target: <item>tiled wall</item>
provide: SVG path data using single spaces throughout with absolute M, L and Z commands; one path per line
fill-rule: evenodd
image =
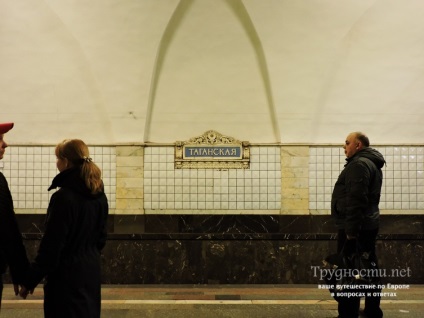
M 104 182 L 112 213 L 121 214 L 165 213 L 249 213 L 282 214 L 329 214 L 332 189 L 345 162 L 345 157 L 342 147 L 276 146 L 251 146 L 251 169 L 174 169 L 174 148 L 170 146 L 166 147 L 120 146 L 90 146 L 90 152 L 94 160 L 102 170 Z M 44 213 L 49 201 L 50 195 L 47 189 L 57 172 L 55 163 L 54 146 L 14 146 L 6 149 L 4 159 L 0 161 L 0 169 L 5 175 L 9 183 L 17 213 Z M 424 147 L 420 146 L 399 147 L 393 146 L 376 147 L 385 157 L 387 164 L 383 171 L 384 177 L 380 207 L 386 213 L 424 213 Z
M 230 169 L 226 170 L 210 169 L 174 169 L 174 147 L 146 147 L 144 155 L 144 210 L 196 210 L 217 210 L 221 211 L 230 210 L 263 210 L 266 214 L 270 210 L 280 210 L 281 202 L 281 164 L 279 147 L 251 147 L 251 162 L 250 169 Z
M 380 209 L 385 210 L 424 210 L 424 147 L 418 146 L 406 146 L 402 147 L 390 146 L 374 147 L 381 152 L 385 158 L 387 165 L 383 170 L 383 184 L 380 205 Z M 345 163 L 345 156 L 342 147 L 310 147 L 309 168 L 309 208 L 318 210 L 323 209 L 330 209 L 331 196 L 332 190 L 337 178 Z
M 14 206 L 18 213 L 20 209 L 31 209 L 31 211 L 25 211 L 25 213 L 45 213 L 51 195 L 53 191 L 47 192 L 53 178 L 57 175 L 58 171 L 56 167 L 56 158 L 54 152 L 55 147 L 49 146 L 14 146 L 6 148 L 6 153 L 4 157 L 0 162 L 0 169 L 7 178 L 14 202 Z M 92 159 L 99 166 L 102 171 L 102 177 L 105 185 L 105 189 L 111 209 L 115 207 L 116 180 L 116 162 L 115 147 L 109 147 L 95 146 L 89 148 Z

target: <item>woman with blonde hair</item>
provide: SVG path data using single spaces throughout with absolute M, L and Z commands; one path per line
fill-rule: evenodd
M 26 298 L 27 294 L 33 290 L 42 279 L 47 279 L 44 288 L 44 309 L 45 317 L 76 317 L 80 318 L 89 317 L 100 317 L 101 302 L 100 253 L 106 242 L 106 224 L 108 213 L 108 203 L 103 188 L 100 168 L 90 159 L 88 147 L 81 139 L 63 140 L 56 147 L 55 152 L 57 159 L 56 163 L 59 173 L 53 180 L 49 190 L 60 188 L 52 195 L 47 212 L 45 233 L 41 241 L 37 256 L 31 266 L 28 278 L 20 292 L 21 296 Z

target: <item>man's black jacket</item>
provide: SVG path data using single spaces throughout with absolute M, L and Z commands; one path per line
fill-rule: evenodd
M 351 157 L 346 159 L 347 162 L 334 187 L 331 204 L 331 214 L 336 220 L 336 224 L 339 229 L 344 229 L 347 235 L 355 236 L 360 230 L 370 230 L 379 228 L 379 204 L 383 177 L 381 169 L 385 163 L 383 155 L 373 148 L 364 148 Z

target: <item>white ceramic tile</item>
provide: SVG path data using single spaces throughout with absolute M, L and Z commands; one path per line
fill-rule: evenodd
M 189 172 L 189 178 L 192 179 L 197 179 L 198 175 L 198 171 L 195 169 L 190 169 Z
M 244 188 L 245 184 L 245 180 L 243 179 L 237 179 L 236 184 L 237 187 L 240 188 Z
M 401 199 L 402 203 L 406 203 L 407 201 L 409 204 L 410 197 L 409 193 L 402 193 L 401 195 Z
M 387 201 L 386 204 L 386 209 L 390 209 L 388 210 L 393 209 L 394 209 L 394 202 Z
M 237 185 L 237 179 L 228 179 L 228 186 L 231 187 L 236 187 Z
M 332 179 L 324 179 L 324 185 L 325 187 L 332 186 L 333 186 L 334 183 Z
M 167 148 L 165 147 L 158 147 L 158 151 L 159 155 L 166 155 L 167 151 Z
M 204 169 L 200 169 L 199 171 L 198 169 L 198 173 L 197 177 L 200 179 L 202 179 L 206 178 L 206 171 Z
M 196 201 L 191 201 L 190 204 L 190 209 L 193 209 L 194 210 L 198 208 L 198 202 Z
M 316 170 L 319 171 L 324 171 L 325 169 L 324 162 L 318 162 L 316 165 Z
M 404 179 L 408 179 L 409 177 L 409 171 L 407 169 L 403 169 L 401 172 L 401 178 Z M 395 174 L 396 176 L 396 173 Z
M 413 169 L 409 171 L 408 174 L 408 179 L 411 180 L 415 180 L 417 177 L 417 169 Z
M 259 171 L 259 163 L 252 163 L 251 161 L 250 170 L 253 171 Z
M 323 202 L 318 202 L 316 203 L 317 209 L 324 209 L 325 207 L 325 203 Z
M 175 171 L 174 169 L 174 174 L 175 174 L 174 178 L 177 179 L 182 179 L 183 177 L 183 169 L 176 169 Z
M 166 153 L 167 155 L 171 155 L 173 156 L 175 152 L 175 151 L 174 147 L 166 147 Z
M 182 201 L 185 202 L 189 202 L 190 200 L 190 194 L 188 193 L 183 193 L 182 197 Z
M 222 202 L 228 202 L 229 200 L 229 196 L 228 192 L 226 193 L 221 193 L 220 196 L 219 200 Z
M 213 177 L 213 170 L 209 169 L 208 168 L 205 172 L 205 178 L 208 179 L 212 179 Z
M 258 190 L 259 188 L 259 193 L 262 194 L 267 194 L 268 193 L 268 189 L 265 187 L 259 187 Z
M 393 209 L 399 210 L 402 209 L 402 202 L 398 202 L 396 201 L 394 202 L 393 203 Z
M 268 163 L 266 162 L 262 162 L 260 163 L 259 164 L 259 169 L 262 173 L 262 171 L 267 171 L 268 169 Z
M 233 201 L 230 201 L 228 204 L 228 209 L 235 210 L 237 209 L 237 202 Z
M 214 203 L 211 201 L 207 201 L 206 204 L 206 209 L 213 209 Z
M 223 178 L 225 179 L 221 179 L 221 186 L 224 187 L 228 187 L 229 185 L 229 179 L 227 178 Z

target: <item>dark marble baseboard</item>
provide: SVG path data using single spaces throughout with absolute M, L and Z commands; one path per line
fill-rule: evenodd
M 132 234 L 120 234 L 108 233 L 108 241 L 127 241 L 160 240 L 232 240 L 236 241 L 251 240 L 278 240 L 282 241 L 287 240 L 293 241 L 312 240 L 318 241 L 323 240 L 337 240 L 337 233 L 254 233 L 181 233 L 154 233 Z M 379 234 L 377 237 L 378 240 L 424 240 L 424 234 Z M 22 233 L 24 240 L 40 240 L 44 234 L 41 233 Z
M 117 240 L 109 240 L 102 254 L 102 281 L 106 284 L 314 284 L 323 283 L 317 271 L 324 257 L 334 252 L 336 248 L 336 240 L 176 240 L 132 240 L 121 239 Z M 380 267 L 386 271 L 388 277 L 384 278 L 383 283 L 402 284 L 424 284 L 424 272 L 421 265 L 424 261 L 423 242 L 418 240 L 381 240 L 376 243 Z M 30 258 L 34 258 L 40 240 L 24 240 Z M 398 275 L 393 271 L 401 271 Z
M 336 230 L 330 216 L 218 215 L 153 215 L 133 216 L 111 215 L 108 224 L 109 238 L 102 255 L 103 282 L 107 284 L 298 284 L 322 283 L 314 271 L 325 256 L 334 252 L 336 245 Z M 424 228 L 424 215 L 382 215 L 380 234 L 377 244 L 377 251 L 381 268 L 387 271 L 386 283 L 424 284 L 424 272 L 421 265 L 424 260 L 423 238 Z M 19 222 L 30 259 L 35 256 L 42 233 L 43 216 L 18 215 Z
M 108 233 L 113 234 L 192 234 L 209 235 L 213 234 L 230 235 L 259 234 L 281 235 L 292 234 L 321 234 L 337 232 L 333 221 L 329 215 L 203 215 L 110 215 L 108 223 Z M 391 235 L 422 235 L 424 231 L 424 215 L 381 215 L 380 234 L 388 238 Z M 42 233 L 45 215 L 19 214 L 17 216 L 20 228 L 23 233 Z

